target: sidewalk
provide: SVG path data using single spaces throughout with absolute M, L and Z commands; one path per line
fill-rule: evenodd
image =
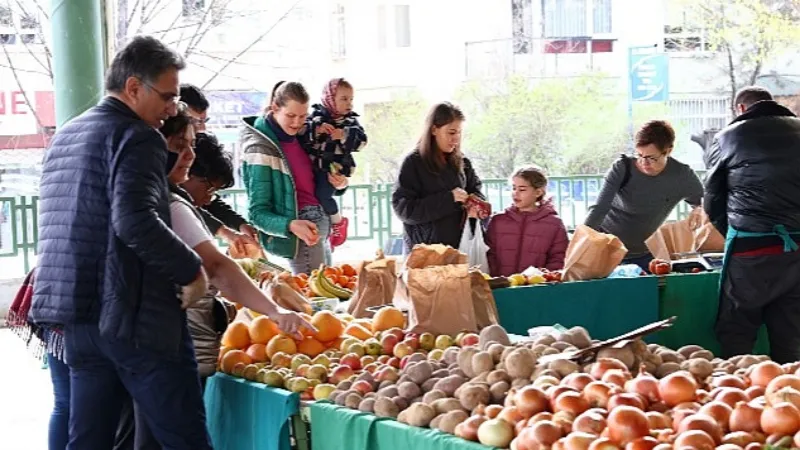
M 52 386 L 49 376 L 49 371 L 43 370 L 41 362 L 34 359 L 19 338 L 7 329 L 0 328 L 0 381 L 0 450 L 47 450 L 47 431 L 49 416 L 52 406 Z

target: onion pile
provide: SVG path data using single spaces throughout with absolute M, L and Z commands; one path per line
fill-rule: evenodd
M 768 444 L 775 448 L 800 446 L 800 376 L 785 371 L 784 367 L 770 361 L 758 361 L 738 374 L 714 372 L 702 379 L 686 369 L 672 372 L 659 379 L 646 371 L 642 364 L 635 376 L 617 360 L 603 359 L 586 368 L 586 373 L 574 372 L 560 378 L 551 372 L 542 374 L 546 379 L 541 383 L 519 388 L 499 412 L 494 410 L 492 416 L 473 416 L 465 428 L 470 431 L 478 429 L 465 438 L 490 445 L 506 443 L 514 450 L 673 450 L 686 449 L 753 450 L 765 448 Z M 507 426 L 498 425 L 497 421 L 505 421 Z
M 585 366 L 564 358 L 543 362 L 541 357 L 588 348 L 592 342 L 585 330 L 575 326 L 560 337 L 542 336 L 532 343 L 509 345 L 507 340 L 481 336 L 478 344 L 408 355 L 399 361 L 400 373 L 361 373 L 338 384 L 335 403 L 415 426 L 428 427 L 492 447 L 519 450 L 749 450 L 800 447 L 800 363 L 779 365 L 762 356 L 745 355 L 723 360 L 697 345 L 684 346 L 676 351 L 637 340 L 629 341 L 621 347 L 599 349 L 596 360 Z

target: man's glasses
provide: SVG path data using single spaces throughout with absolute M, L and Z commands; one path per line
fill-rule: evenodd
M 142 79 L 142 83 L 150 89 L 158 94 L 163 101 L 168 102 L 173 102 L 180 105 L 183 102 L 180 102 L 180 95 L 172 93 L 164 92 L 160 90 L 151 84 L 143 80 Z
M 654 156 L 644 155 L 636 155 L 636 158 L 646 163 L 655 163 L 659 161 L 663 156 L 663 155 Z

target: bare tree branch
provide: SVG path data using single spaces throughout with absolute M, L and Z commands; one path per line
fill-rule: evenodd
M 28 43 L 22 40 L 24 46 L 29 55 L 45 70 L 48 71 L 48 76 L 52 79 L 53 76 L 51 71 L 49 62 L 46 64 L 42 62 L 39 58 L 31 49 Z M 20 10 L 24 15 L 29 16 L 28 12 L 19 0 L 15 0 L 16 3 Z M 12 21 L 15 33 L 19 36 L 21 33 L 17 26 L 16 22 Z M 37 22 L 37 34 L 41 35 L 41 23 Z M 49 48 L 46 53 L 46 57 L 49 57 Z
M 206 7 L 202 17 L 198 22 L 197 27 L 194 33 L 190 38 L 184 53 L 185 57 L 188 58 L 196 45 L 203 39 L 207 33 L 214 25 L 206 26 L 205 30 L 201 31 L 209 16 L 210 11 L 215 7 L 216 0 L 211 0 L 211 3 Z
M 51 72 L 46 72 L 37 70 L 20 68 L 15 66 L 6 64 L 0 63 L 0 67 L 10 69 L 19 72 L 24 73 L 28 73 L 47 76 L 52 76 Z
M 264 38 L 294 10 L 303 0 L 296 0 L 288 10 L 274 23 L 263 33 L 256 38 L 235 56 L 201 86 L 201 89 L 205 89 L 219 74 L 236 61 Z
M 23 96 L 25 102 L 28 108 L 34 116 L 37 123 L 37 130 L 42 130 L 43 126 L 38 114 L 29 98 L 25 89 L 20 80 L 19 73 L 16 69 L 14 65 L 5 43 L 0 43 L 0 46 L 2 46 L 3 52 L 6 58 L 11 71 L 17 85 L 19 89 Z
M 238 76 L 225 74 L 224 76 L 231 79 L 240 81 L 247 85 L 251 89 L 258 90 L 262 88 L 255 86 L 251 82 L 251 80 Z M 195 61 L 192 62 L 193 65 L 206 70 L 213 73 L 217 74 L 220 72 L 213 68 L 204 65 Z

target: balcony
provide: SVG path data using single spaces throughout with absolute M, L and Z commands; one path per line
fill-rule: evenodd
M 519 75 L 536 78 L 563 76 L 575 76 L 595 72 L 602 72 L 614 75 L 620 74 L 624 71 L 622 53 L 616 50 L 617 44 L 614 39 L 585 37 L 557 37 L 553 38 L 513 38 L 470 42 L 466 43 L 465 56 L 466 79 L 482 79 L 503 78 L 513 75 Z

